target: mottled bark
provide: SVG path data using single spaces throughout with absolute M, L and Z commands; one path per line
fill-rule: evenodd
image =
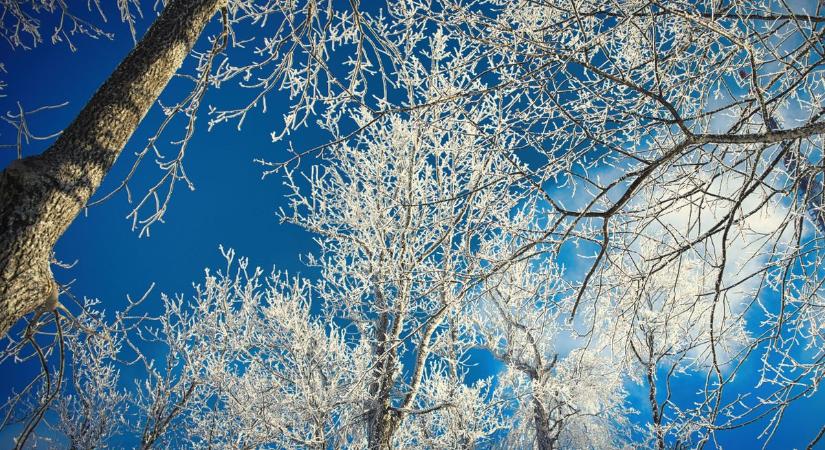
M 534 421 L 536 433 L 536 448 L 540 450 L 553 450 L 556 446 L 557 438 L 557 433 L 553 433 L 549 415 L 544 407 L 538 399 L 534 397 L 533 401 L 534 413 Z
M 400 422 L 400 414 L 392 408 L 391 391 L 394 377 L 396 358 L 395 351 L 387 340 L 386 333 L 387 324 L 385 312 L 379 322 L 379 343 L 377 347 L 376 355 L 379 362 L 373 372 L 373 379 L 369 390 L 372 398 L 374 399 L 366 418 L 367 423 L 368 450 L 387 450 L 391 448 L 392 438 Z
M 392 409 L 389 400 L 381 403 L 368 415 L 368 450 L 388 450 L 392 448 L 392 440 L 394 435 L 400 424 L 401 418 L 400 413 Z
M 0 337 L 5 335 L 13 324 L 26 314 L 57 301 L 54 281 L 50 269 L 50 258 L 53 246 L 94 193 L 144 116 L 182 63 L 206 25 L 226 0 L 172 0 L 144 37 L 122 62 L 53 145 L 42 154 L 15 161 L 0 174 Z
M 373 379 L 369 388 L 370 396 L 374 400 L 366 417 L 368 450 L 389 450 L 392 446 L 392 438 L 401 420 L 400 413 L 392 408 L 391 390 L 394 382 L 397 359 L 397 347 L 392 344 L 400 333 L 402 317 L 395 317 L 395 321 L 391 325 L 390 314 L 385 311 L 380 313 L 376 331 L 376 338 L 377 342 L 374 350 L 377 363 L 373 371 Z M 375 287 L 375 298 L 376 306 L 380 309 L 387 309 L 387 302 L 380 288 Z

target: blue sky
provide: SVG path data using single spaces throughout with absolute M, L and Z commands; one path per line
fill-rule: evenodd
M 55 278 L 63 284 L 76 279 L 71 292 L 78 297 L 99 298 L 110 312 L 125 306 L 127 293 L 138 298 L 154 281 L 156 285 L 151 300 L 160 308 L 160 292 L 192 294 L 192 283 L 203 279 L 204 268 L 220 266 L 224 263 L 218 245 L 235 249 L 239 255 L 248 256 L 253 263 L 268 268 L 274 265 L 295 273 L 309 271 L 298 259 L 313 247 L 311 236 L 296 227 L 278 223 L 274 212 L 282 205 L 283 191 L 278 175 L 261 180 L 261 167 L 252 160 L 257 157 L 274 160 L 285 155 L 283 143 L 272 144 L 268 133 L 283 121 L 279 112 L 251 117 L 240 134 L 232 125 L 217 126 L 211 133 L 206 133 L 206 119 L 199 122 L 202 128 L 194 137 L 186 167 L 197 189 L 193 192 L 178 184 L 164 223 L 152 228 L 150 237 L 140 238 L 126 218 L 131 209 L 124 195 L 119 195 L 79 216 L 55 247 L 57 258 L 66 262 L 78 261 L 71 270 L 55 269 Z M 0 45 L 0 58 L 5 64 L 6 97 L 0 99 L 0 112 L 16 111 L 18 97 L 26 109 L 69 102 L 65 107 L 32 115 L 29 119 L 32 132 L 41 136 L 64 129 L 133 45 L 128 29 L 111 13 L 108 28 L 116 32 L 115 40 L 76 39 L 77 51 L 72 54 L 65 45 L 42 45 L 28 52 L 10 51 L 7 45 Z M 160 115 L 156 105 L 127 146 L 98 193 L 104 193 L 118 185 L 157 124 Z M 10 382 L 2 385 L 0 396 L 7 398 L 11 388 L 28 380 L 37 368 L 32 365 L 0 368 Z M 138 172 L 137 184 L 146 184 L 161 174 L 147 157 L 145 166 Z M 17 156 L 13 150 L 1 149 L 0 167 L 4 167 Z M 14 130 L 6 125 L 0 131 L 3 144 L 14 142 Z M 24 156 L 43 151 L 45 142 L 24 147 Z M 0 436 L 0 449 L 9 446 L 9 436 Z M 146 26 L 152 13 L 148 11 L 141 24 Z M 165 92 L 171 99 L 183 92 Z M 169 145 L 167 155 L 175 150 Z
M 191 294 L 191 284 L 202 279 L 204 268 L 220 266 L 223 261 L 217 245 L 235 249 L 238 255 L 249 257 L 252 264 L 312 275 L 312 270 L 301 264 L 299 256 L 315 249 L 310 235 L 294 226 L 279 224 L 274 212 L 286 204 L 283 198 L 285 191 L 277 174 L 261 180 L 262 168 L 253 159 L 279 160 L 287 156 L 285 142 L 271 143 L 270 133 L 283 123 L 282 112 L 276 105 L 286 97 L 277 95 L 269 101 L 270 112 L 250 114 L 241 133 L 231 124 L 220 125 L 206 133 L 206 119 L 202 117 L 186 159 L 187 171 L 196 188 L 192 193 L 179 184 L 164 223 L 153 225 L 150 238 L 140 238 L 126 218 L 131 209 L 123 194 L 93 208 L 74 222 L 55 248 L 57 258 L 65 262 L 78 262 L 71 270 L 55 269 L 55 276 L 62 284 L 75 279 L 72 290 L 75 295 L 99 298 L 110 312 L 124 307 L 127 294 L 138 297 L 154 282 L 156 286 L 151 299 L 159 305 L 159 292 Z M 128 29 L 118 21 L 114 11 L 109 11 L 108 29 L 115 32 L 115 40 L 94 40 L 80 37 L 75 41 L 78 49 L 74 54 L 63 44 L 41 46 L 28 52 L 11 51 L 7 45 L 0 45 L 0 59 L 5 65 L 6 97 L 0 98 L 0 113 L 17 110 L 16 101 L 21 98 L 25 110 L 69 101 L 68 106 L 31 116 L 29 126 L 35 134 L 50 134 L 65 127 L 133 45 Z M 806 445 L 823 421 L 825 398 L 820 395 L 812 400 L 800 401 L 789 409 L 784 424 L 769 448 L 788 449 Z M 99 192 L 104 193 L 117 186 L 158 122 L 159 110 L 155 107 L 133 137 Z M 749 449 L 755 447 L 753 428 L 722 434 L 726 449 Z M 3 384 L 0 395 L 5 398 L 12 387 L 26 380 L 36 367 L 0 367 L 9 382 Z M 304 129 L 291 137 L 297 147 L 309 148 L 323 141 L 323 136 Z M 148 159 L 136 180 L 138 185 L 148 183 L 160 174 Z M 486 376 L 499 365 L 480 356 L 478 370 L 472 377 Z M 634 405 L 646 416 L 644 392 L 630 385 Z M 208 104 L 218 96 L 240 96 L 242 92 L 225 89 L 207 94 L 204 104 Z M 4 167 L 16 156 L 14 150 L 0 150 L 0 167 Z M 14 141 L 13 129 L 6 126 L 0 129 L 0 142 L 7 143 Z M 43 143 L 24 146 L 24 156 L 36 153 L 45 148 Z M 698 387 L 695 383 L 687 382 L 677 389 L 685 393 Z M 154 14 L 147 11 L 140 25 L 145 28 Z M 183 92 L 173 87 L 164 95 L 174 98 Z M 0 436 L 0 446 L 8 445 L 8 436 Z

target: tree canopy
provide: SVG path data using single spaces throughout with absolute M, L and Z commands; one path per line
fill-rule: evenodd
M 825 88 L 825 4 L 766 0 L 651 1 L 527 0 L 407 0 L 394 2 L 171 0 L 154 8 L 131 1 L 89 2 L 89 10 L 53 0 L 0 1 L 0 32 L 14 56 L 50 45 L 82 46 L 91 38 L 113 38 L 104 19 L 116 11 L 134 48 L 63 132 L 45 136 L 31 132 L 34 116 L 54 106 L 22 107 L 29 93 L 2 88 L 18 109 L 5 115 L 10 161 L 0 177 L 0 331 L 5 333 L 0 363 L 6 370 L 36 370 L 8 395 L 2 425 L 15 447 L 49 442 L 74 448 L 118 447 L 359 448 L 723 448 L 736 435 L 753 445 L 821 446 L 825 421 L 808 417 L 789 442 L 780 437 L 798 416 L 797 404 L 823 404 L 818 391 L 825 368 L 823 279 Z M 53 254 L 54 245 L 78 213 L 126 198 L 134 234 L 148 237 L 175 207 L 179 188 L 218 182 L 231 191 L 234 179 L 194 180 L 185 167 L 198 158 L 197 136 L 232 128 L 237 135 L 266 132 L 275 156 L 259 159 L 258 173 L 281 184 L 276 221 L 314 241 L 297 274 L 283 260 L 251 261 L 221 247 L 224 263 L 182 294 L 147 293 L 120 306 L 54 278 L 52 269 L 73 272 L 55 259 L 85 256 Z M 43 153 L 27 154 L 27 142 L 41 140 L 49 146 Z M 252 209 L 256 203 L 233 191 L 240 209 Z M 479 358 L 497 369 L 479 376 Z M 117 179 L 98 190 L 106 173 Z M 229 232 L 247 233 L 239 220 Z M 202 162 L 220 169 L 220 157 Z M 256 241 L 285 239 L 262 235 Z

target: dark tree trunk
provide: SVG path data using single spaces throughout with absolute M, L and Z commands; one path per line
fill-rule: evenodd
M 390 325 L 388 313 L 381 313 L 377 326 L 377 343 L 375 353 L 378 363 L 373 371 L 373 380 L 368 390 L 375 401 L 367 415 L 367 437 L 369 450 L 391 450 L 392 438 L 400 422 L 400 415 L 392 409 L 391 398 L 391 391 L 396 360 L 396 351 L 393 347 L 388 337 Z M 376 303 L 382 307 L 386 304 L 380 291 L 376 289 Z
M 392 409 L 389 401 L 379 402 L 378 407 L 369 413 L 367 420 L 368 422 L 368 428 L 367 433 L 369 450 L 388 450 L 392 449 L 392 441 L 395 433 L 401 421 L 401 417 L 399 413 Z
M 534 422 L 536 433 L 536 448 L 540 450 L 552 450 L 556 448 L 557 435 L 552 432 L 552 427 L 550 424 L 550 419 L 546 410 L 538 399 L 534 397 L 533 401 L 534 413 Z
M 226 0 L 172 0 L 139 43 L 122 62 L 53 145 L 42 154 L 15 161 L 0 174 L 0 337 L 5 336 L 11 326 L 26 314 L 56 302 L 56 286 L 50 270 L 50 259 L 53 246 L 94 193 L 144 116 L 182 63 L 206 25 Z

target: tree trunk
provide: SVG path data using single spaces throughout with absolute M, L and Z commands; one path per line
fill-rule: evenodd
M 369 450 L 388 450 L 392 449 L 392 440 L 401 420 L 400 414 L 392 409 L 389 401 L 379 402 L 379 406 L 371 411 L 368 415 L 367 419 L 368 425 L 367 433 Z
M 557 437 L 551 430 L 550 419 L 546 410 L 538 399 L 534 397 L 533 401 L 534 413 L 534 422 L 536 433 L 536 448 L 540 450 L 553 450 L 556 446 Z
M 172 0 L 138 44 L 122 62 L 53 145 L 42 154 L 15 161 L 0 174 L 0 337 L 5 336 L 11 326 L 27 313 L 56 304 L 56 286 L 50 270 L 50 259 L 53 246 L 94 193 L 144 116 L 182 63 L 206 25 L 226 0 Z
M 367 415 L 367 437 L 369 450 L 390 450 L 393 436 L 400 422 L 400 416 L 392 409 L 391 392 L 395 370 L 396 356 L 395 349 L 388 338 L 388 331 L 390 324 L 388 314 L 385 312 L 380 314 L 377 326 L 377 343 L 375 351 L 377 363 L 373 373 L 373 380 L 368 391 L 375 402 Z M 386 304 L 382 294 L 376 289 L 376 303 L 382 306 Z

